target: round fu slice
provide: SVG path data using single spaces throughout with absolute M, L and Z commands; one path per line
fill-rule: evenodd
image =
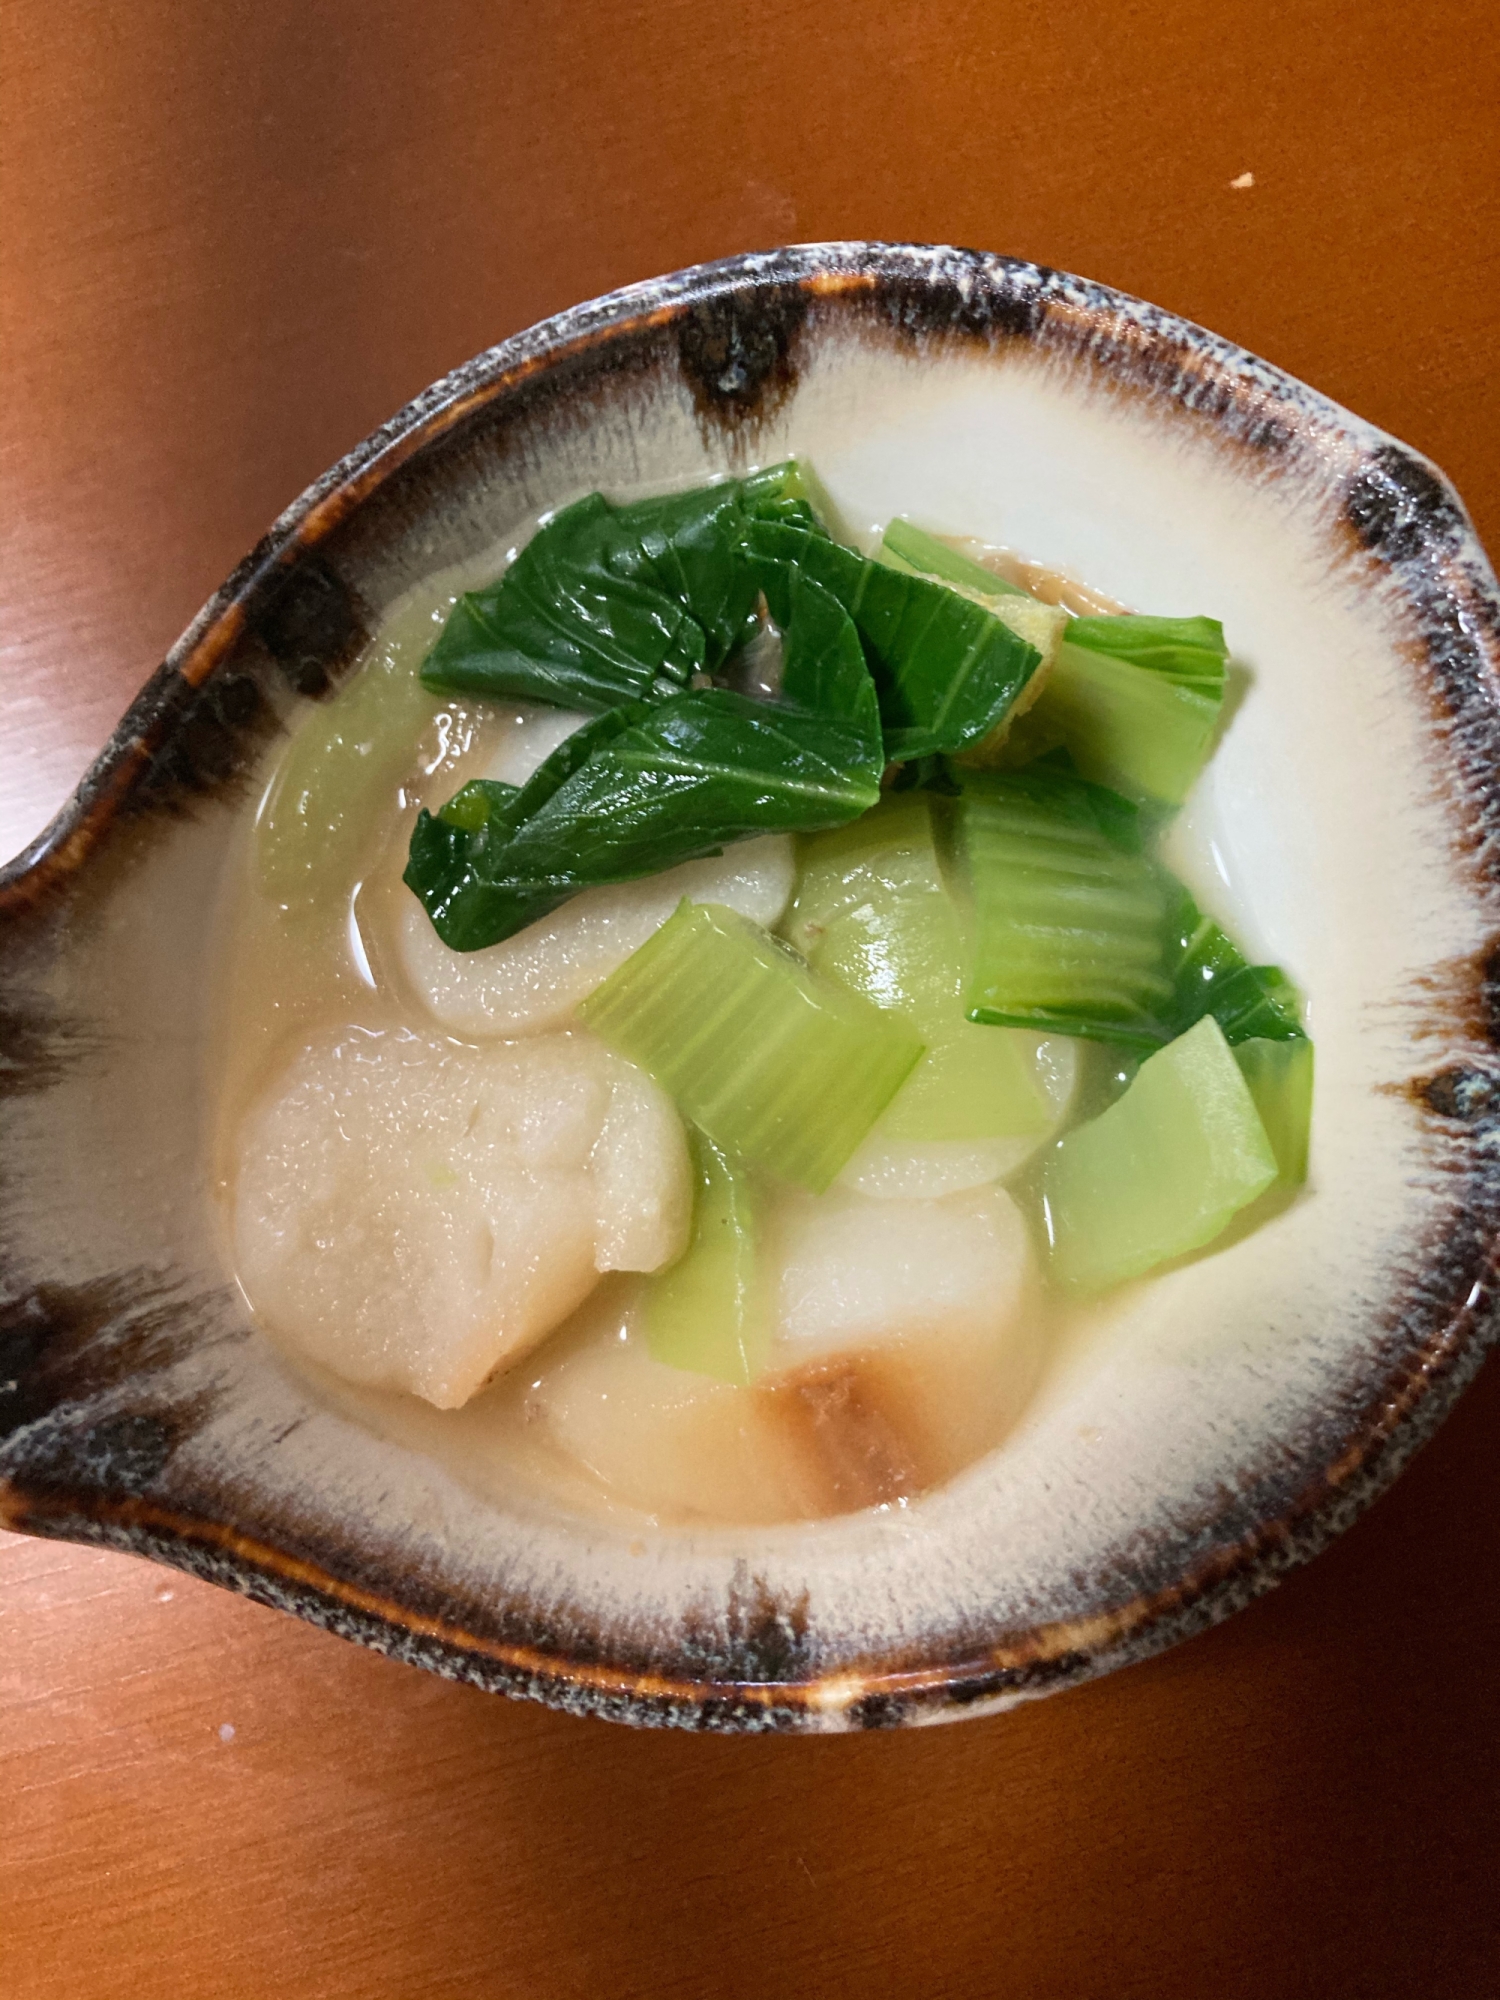
M 1042 1341 L 1038 1274 L 1026 1226 L 1011 1196 L 993 1185 L 939 1200 L 870 1199 L 843 1189 L 787 1202 L 775 1234 L 780 1266 L 770 1370 L 761 1385 L 823 1484 L 825 1512 L 879 1504 L 926 1490 L 949 1478 L 1004 1438 L 1030 1396 L 1040 1368 Z
M 687 1154 L 676 1112 L 651 1080 L 582 1033 L 474 1049 L 414 1033 L 346 1027 L 317 1036 L 301 1049 L 249 1112 L 240 1131 L 233 1224 L 239 1276 L 252 1305 L 270 1329 L 348 1381 L 413 1391 L 440 1407 L 456 1407 L 574 1311 L 605 1269 L 653 1270 L 681 1253 L 691 1206 Z
M 939 1201 L 871 1200 L 845 1191 L 781 1197 L 760 1244 L 758 1302 L 772 1321 L 767 1370 L 745 1386 L 668 1364 L 651 1352 L 650 1313 L 571 1336 L 543 1357 L 525 1395 L 534 1433 L 587 1472 L 613 1501 L 664 1521 L 779 1522 L 833 1515 L 910 1500 L 953 1476 L 1004 1439 L 1032 1392 L 1044 1351 L 1037 1270 L 1024 1220 L 1004 1190 L 988 1188 Z

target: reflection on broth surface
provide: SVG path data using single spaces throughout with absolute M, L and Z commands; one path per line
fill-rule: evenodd
M 446 946 L 402 878 L 414 823 L 477 778 L 520 786 L 585 718 L 559 708 L 425 692 L 415 674 L 458 595 L 502 567 L 498 553 L 431 580 L 399 606 L 336 701 L 312 710 L 276 768 L 227 895 L 217 1175 L 235 1267 L 258 1320 L 288 1359 L 352 1417 L 433 1456 L 478 1490 L 612 1517 L 669 1523 L 792 1521 L 909 1501 L 1003 1442 L 1035 1389 L 1049 1354 L 1084 1312 L 1051 1285 L 1024 1204 L 1026 1163 L 1078 1109 L 1108 1101 L 1119 1056 L 1087 1041 L 962 1023 L 958 965 L 935 930 L 927 1003 L 954 1013 L 944 1070 L 932 1055 L 921 1125 L 884 1113 L 824 1193 L 749 1174 L 739 1196 L 747 1284 L 740 1349 L 760 1365 L 700 1374 L 657 1358 L 651 1273 L 674 1265 L 689 1244 L 692 1185 L 682 1123 L 660 1085 L 581 1026 L 577 1008 L 689 899 L 792 936 L 814 964 L 868 951 L 872 909 L 888 891 L 948 911 L 938 849 L 902 849 L 902 875 L 877 856 L 811 924 L 794 838 L 764 835 L 629 883 L 587 888 L 504 941 L 461 954 Z M 996 559 L 996 573 L 1081 612 L 1109 607 L 1036 565 Z M 963 1099 L 975 1038 L 1000 1063 L 984 1114 Z M 695 1238 L 690 1258 L 724 1250 Z

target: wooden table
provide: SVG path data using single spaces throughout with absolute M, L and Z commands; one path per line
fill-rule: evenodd
M 137 685 L 212 587 L 300 486 L 431 378 L 518 326 L 618 283 L 742 248 L 843 234 L 949 240 L 1011 250 L 1143 293 L 1256 349 L 1436 457 L 1500 547 L 1500 220 L 1493 98 L 1500 20 L 1490 5 L 1089 0 L 1050 10 L 1016 0 L 777 0 L 710 10 L 671 0 L 485 6 L 458 0 L 9 0 L 0 16 L 3 311 L 0 846 L 19 847 L 59 803 Z M 0 1993 L 7 2000 L 243 1995 L 768 2000 L 773 1994 L 1074 1999 L 1493 1995 L 1500 1991 L 1500 1638 L 1499 1373 L 1493 1367 L 1394 1491 L 1334 1551 L 1233 1623 L 1145 1667 L 991 1723 L 854 1741 L 695 1741 L 588 1725 L 448 1686 L 139 1561 L 40 1543 L 0 1539 Z

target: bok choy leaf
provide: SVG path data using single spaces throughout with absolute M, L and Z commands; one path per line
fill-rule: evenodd
M 1186 1033 L 1148 1058 L 1121 1097 L 1098 1117 L 1063 1136 L 1045 1166 L 1042 1183 L 1053 1270 L 1070 1291 L 1093 1293 L 1206 1245 L 1279 1177 L 1279 1160 L 1243 1071 L 1214 1021 L 1205 1017 Z
M 885 529 L 877 559 L 894 568 L 924 573 L 960 587 L 992 596 L 1028 596 L 1021 588 L 903 517 L 894 517 Z
M 521 789 L 480 781 L 464 787 L 436 817 L 423 813 L 414 829 L 405 880 L 422 901 L 441 937 L 455 950 L 477 949 L 513 934 L 584 888 L 641 877 L 770 831 L 818 831 L 854 819 L 878 801 L 883 757 L 877 702 L 853 624 L 834 598 L 800 573 L 772 567 L 765 576 L 786 631 L 782 700 L 758 701 L 714 687 L 692 690 L 657 704 L 636 703 L 607 710 L 563 742 Z
M 820 1193 L 829 1185 L 923 1054 L 923 1041 L 911 1023 L 812 973 L 801 959 L 758 927 L 726 908 L 682 902 L 676 914 L 583 1002 L 582 1019 L 607 1045 L 647 1070 L 673 1096 L 680 1110 L 721 1149 L 752 1166 Z
M 1129 614 L 1075 618 L 1067 629 L 1068 643 L 1162 674 L 1183 686 L 1192 687 L 1216 697 L 1222 694 L 1227 672 L 1227 650 L 1220 621 L 1208 617 L 1174 618 Z
M 745 545 L 759 574 L 763 562 L 792 563 L 837 598 L 854 620 L 876 685 L 888 757 L 897 761 L 939 753 L 955 753 L 984 741 L 1007 716 L 1041 660 L 1041 654 L 990 608 L 937 581 L 864 559 L 836 542 L 794 527 L 761 521 L 747 527 Z
M 543 525 L 496 582 L 461 597 L 422 667 L 428 688 L 532 699 L 590 712 L 628 701 L 667 699 L 685 689 L 694 674 L 715 674 L 753 628 L 756 590 L 738 547 L 747 524 L 761 518 L 822 536 L 821 491 L 809 470 L 790 460 L 751 477 L 615 506 L 596 493 L 569 506 Z
M 736 483 L 614 508 L 596 493 L 568 507 L 542 527 L 494 584 L 460 598 L 422 669 L 428 688 L 464 690 L 494 697 L 526 697 L 574 709 L 599 710 L 623 701 L 661 699 L 681 691 L 694 673 L 713 671 L 746 629 L 754 608 L 753 590 L 735 551 L 744 518 Z
M 759 1216 L 750 1177 L 740 1162 L 695 1128 L 688 1135 L 696 1186 L 690 1244 L 683 1257 L 653 1278 L 644 1290 L 642 1316 L 648 1349 L 655 1361 L 741 1385 L 752 1381 L 764 1364 L 771 1337 L 771 1301 L 758 1260 Z
M 1138 798 L 1170 806 L 1181 804 L 1206 760 L 1218 722 L 1222 690 L 1144 667 L 1126 658 L 1071 644 L 1071 630 L 1085 621 L 1075 620 L 1042 693 L 1027 719 L 1034 731 L 1063 743 L 1084 776 Z
M 1283 1040 L 1303 1037 L 1297 991 L 1280 967 L 1251 965 L 1223 928 L 1203 914 L 1182 884 L 1144 851 L 1138 811 L 1130 802 L 1058 765 L 1038 763 L 1018 772 L 965 776 L 958 811 L 959 844 L 966 862 L 975 916 L 976 941 L 968 1000 L 970 1019 L 1150 1048 L 1165 1044 L 1211 1014 L 1231 1045 L 1253 1038 Z

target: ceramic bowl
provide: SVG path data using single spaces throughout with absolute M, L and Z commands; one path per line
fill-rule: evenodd
M 843 1729 L 987 1712 L 1140 1658 L 1229 1613 L 1340 1530 L 1440 1421 L 1496 1331 L 1490 1284 L 1500 1213 L 1499 894 L 1500 617 L 1494 581 L 1454 492 L 1432 465 L 1260 360 L 1166 313 L 1097 285 L 995 255 L 853 243 L 746 257 L 624 290 L 508 340 L 427 391 L 305 494 L 216 594 L 145 689 L 57 823 L 0 878 L 0 1516 L 10 1528 L 130 1549 L 209 1578 L 414 1663 L 487 1687 L 624 1720 L 736 1729 Z M 1246 690 L 1187 818 L 1195 848 L 1230 884 L 1250 944 L 1287 965 L 1309 996 L 1319 1064 L 1310 1190 L 1261 1232 L 1176 1271 L 1055 1361 L 1019 1431 L 967 1474 L 908 1508 L 791 1527 L 645 1534 L 481 1499 L 438 1467 L 315 1401 L 253 1327 L 226 1266 L 206 1171 L 218 887 L 231 841 L 290 720 L 338 680 L 393 602 L 426 572 L 478 551 L 523 517 L 585 491 L 674 482 L 808 453 L 852 522 L 899 512 L 1019 550 L 1140 607 L 1221 616 Z

